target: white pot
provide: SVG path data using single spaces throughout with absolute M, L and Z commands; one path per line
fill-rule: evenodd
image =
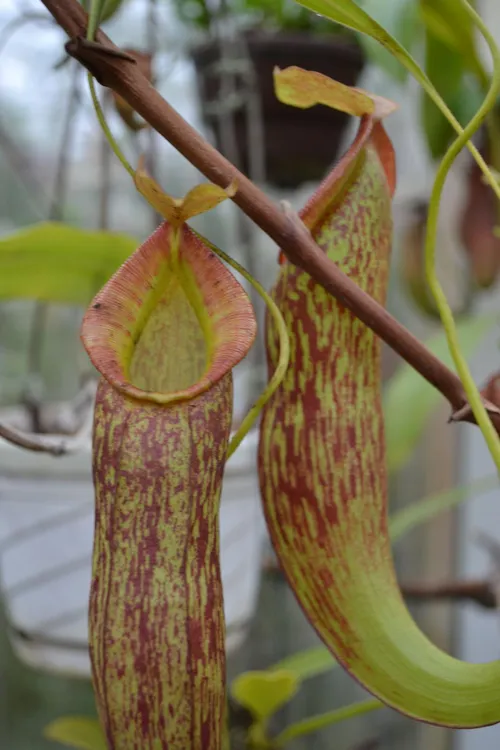
M 90 675 L 87 641 L 87 612 L 90 581 L 94 507 L 90 448 L 78 454 L 57 458 L 22 450 L 0 440 L 0 582 L 9 622 L 13 647 L 21 660 L 37 669 L 86 677 Z M 255 609 L 259 583 L 261 544 L 264 537 L 264 525 L 260 506 L 256 468 L 257 434 L 252 432 L 227 463 L 224 477 L 221 507 L 221 560 L 227 633 L 227 653 L 233 652 L 241 643 Z

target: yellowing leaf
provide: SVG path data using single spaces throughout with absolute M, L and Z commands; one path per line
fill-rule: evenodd
M 174 198 L 163 191 L 161 187 L 147 172 L 144 167 L 144 160 L 141 158 L 134 180 L 137 189 L 146 199 L 155 210 L 174 226 L 178 226 L 195 216 L 210 210 L 226 199 L 234 196 L 237 189 L 234 181 L 225 189 L 211 183 L 197 185 L 188 192 L 184 199 Z
M 385 0 L 363 0 L 363 10 L 371 16 L 410 52 L 418 47 L 421 42 L 423 24 L 418 15 L 418 3 L 413 0 L 399 0 L 392 2 Z M 378 43 L 374 38 L 358 32 L 357 38 L 367 55 L 369 61 L 376 65 L 398 82 L 404 84 L 408 76 L 408 70 L 404 68 L 388 49 Z
M 185 221 L 195 216 L 208 211 L 212 209 L 225 200 L 234 196 L 237 191 L 237 185 L 234 180 L 226 189 L 220 187 L 215 184 L 209 183 L 198 185 L 191 189 L 185 197 L 182 206 L 183 221 Z
M 415 76 L 420 83 L 424 81 L 419 67 L 416 62 L 401 43 L 394 38 L 381 24 L 376 21 L 363 9 L 356 4 L 355 0 L 296 0 L 299 4 L 311 10 L 344 26 L 374 39 L 408 70 Z
M 371 114 L 374 110 L 374 101 L 366 93 L 343 84 L 315 71 L 305 70 L 296 66 L 291 66 L 281 70 L 276 66 L 273 73 L 276 96 L 282 103 L 299 108 L 306 109 L 318 104 L 322 104 L 354 116 L 362 116 L 366 114 Z
M 286 670 L 277 670 L 272 672 L 262 671 L 249 671 L 238 676 L 232 683 L 231 690 L 234 699 L 241 705 L 249 710 L 257 721 L 265 719 L 273 715 L 278 709 L 289 701 L 297 692 L 300 682 L 294 673 Z
M 135 173 L 134 182 L 137 189 L 154 209 L 162 216 L 173 225 L 178 225 L 182 224 L 182 214 L 181 209 L 182 203 L 182 199 L 176 199 L 164 193 L 161 187 L 153 178 L 149 176 L 143 165 L 143 159 L 141 158 L 138 168 Z
M 58 719 L 47 726 L 44 731 L 44 736 L 48 739 L 53 740 L 68 747 L 80 750 L 107 750 L 107 744 L 102 730 L 97 719 L 82 717 L 73 717 L 69 716 Z
M 383 97 L 369 93 L 359 88 L 347 86 L 318 72 L 307 70 L 294 66 L 281 70 L 275 66 L 274 73 L 274 79 L 276 96 L 282 103 L 299 108 L 306 109 L 319 104 L 344 112 L 352 116 L 360 116 L 372 114 L 377 119 L 381 119 L 387 116 L 397 109 L 397 104 Z

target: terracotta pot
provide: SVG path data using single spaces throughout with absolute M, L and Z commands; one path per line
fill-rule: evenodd
M 273 68 L 277 66 L 282 69 L 292 65 L 320 72 L 347 85 L 355 86 L 364 65 L 364 57 L 361 49 L 355 41 L 343 36 L 315 35 L 304 33 L 268 33 L 252 32 L 246 36 L 248 52 L 255 70 L 262 111 L 265 148 L 266 181 L 277 187 L 293 189 L 304 182 L 320 180 L 337 157 L 341 140 L 349 119 L 345 114 L 320 106 L 302 110 L 284 105 L 275 98 L 273 83 Z M 220 87 L 220 76 L 210 69 L 220 56 L 218 43 L 213 40 L 196 47 L 192 52 L 197 75 L 203 122 L 214 130 L 216 145 L 224 154 L 228 146 L 222 140 L 219 123 L 210 106 L 218 98 Z M 248 137 L 245 112 L 241 109 L 234 113 L 234 129 L 243 171 L 248 174 Z M 236 84 L 238 91 L 244 84 L 240 79 Z

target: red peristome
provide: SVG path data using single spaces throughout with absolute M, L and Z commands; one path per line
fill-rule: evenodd
M 243 287 L 210 249 L 184 224 L 179 230 L 179 266 L 181 274 L 188 275 L 187 287 L 192 286 L 202 309 L 196 314 L 202 314 L 209 328 L 205 334 L 212 351 L 206 372 L 191 386 L 170 394 L 157 393 L 140 389 L 130 380 L 128 370 L 132 353 L 147 318 L 147 309 L 153 306 L 161 293 L 162 285 L 172 271 L 169 267 L 174 229 L 165 221 L 136 251 L 113 276 L 94 299 L 84 318 L 82 326 L 82 340 L 92 362 L 102 375 L 115 387 L 133 397 L 163 403 L 192 398 L 202 393 L 246 356 L 256 336 L 256 323 L 252 305 Z
M 308 229 L 312 230 L 320 224 L 324 218 L 326 212 L 330 213 L 335 210 L 335 206 L 340 206 L 345 197 L 346 192 L 354 179 L 362 161 L 365 147 L 369 142 L 376 151 L 387 180 L 387 185 L 391 198 L 394 193 L 396 185 L 396 166 L 394 148 L 382 124 L 369 115 L 361 119 L 357 135 L 353 143 L 348 150 L 322 182 L 303 208 L 299 213 L 299 217 Z M 286 262 L 286 255 L 280 251 L 279 261 L 281 265 Z

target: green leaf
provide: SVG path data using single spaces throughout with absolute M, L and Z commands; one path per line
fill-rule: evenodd
M 454 0 L 420 0 L 420 16 L 429 34 L 437 39 L 449 49 L 460 55 L 463 65 L 471 71 L 477 73 L 482 71 L 482 66 L 477 53 L 475 39 L 475 30 L 471 18 L 463 7 Z
M 415 47 L 423 30 L 423 24 L 419 15 L 415 0 L 374 0 L 364 0 L 362 9 L 373 18 L 383 27 L 404 47 L 410 51 Z M 408 72 L 394 57 L 391 53 L 372 38 L 360 33 L 359 40 L 369 59 L 383 70 L 390 76 L 401 83 L 406 81 Z
M 465 70 L 462 57 L 458 52 L 450 48 L 438 38 L 427 31 L 426 38 L 426 72 L 438 92 L 452 111 L 463 81 Z M 454 135 L 454 130 L 448 121 L 423 90 L 421 93 L 422 101 L 421 111 L 422 115 L 422 123 L 429 148 L 433 158 L 438 159 L 444 154 Z
M 374 39 L 386 50 L 391 54 L 410 72 L 422 83 L 423 78 L 421 69 L 405 47 L 388 31 L 352 0 L 296 0 L 299 4 L 331 20 L 359 33 L 364 34 Z M 383 18 L 386 20 L 388 16 Z
M 76 748 L 79 750 L 107 750 L 107 745 L 104 734 L 97 719 L 82 717 L 74 717 L 68 716 L 56 720 L 46 727 L 44 731 L 44 736 L 48 739 L 53 740 L 67 747 Z
M 442 399 L 441 394 L 426 381 L 409 364 L 403 363 L 387 385 L 384 395 L 384 405 L 386 428 L 387 456 L 389 471 L 393 472 L 401 468 L 410 457 L 420 438 L 432 413 L 439 405 Z M 457 333 L 460 347 L 464 356 L 469 358 L 496 320 L 494 316 L 483 316 L 470 319 L 465 319 L 457 323 Z M 427 347 L 443 362 L 450 368 L 454 369 L 453 361 L 448 346 L 444 331 L 440 331 L 426 342 Z
M 460 87 L 456 94 L 455 98 L 451 102 L 451 108 L 457 119 L 463 126 L 467 125 L 474 116 L 482 104 L 484 99 L 484 95 L 477 80 L 469 75 L 466 75 L 463 79 Z
M 0 300 L 26 298 L 62 304 L 87 305 L 99 289 L 136 248 L 138 244 L 135 239 L 127 235 L 101 231 L 89 231 L 54 222 L 38 224 L 0 238 Z
M 425 65 L 426 73 L 439 94 L 463 127 L 467 125 L 481 105 L 484 95 L 477 77 L 472 75 L 478 71 L 480 65 L 475 54 L 473 28 L 469 18 L 462 8 L 455 27 L 455 14 L 451 24 L 443 17 L 447 8 L 447 0 L 443 0 L 432 7 L 423 1 L 420 6 L 437 22 L 429 24 L 429 16 L 423 14 L 427 22 L 425 40 L 426 40 Z M 442 158 L 454 137 L 455 131 L 431 99 L 422 90 L 422 123 L 431 154 L 436 159 Z M 464 28 L 460 34 L 460 20 Z
M 369 37 L 395 58 L 407 71 L 411 73 L 424 89 L 432 95 L 436 94 L 427 77 L 405 46 L 413 47 L 409 32 L 401 35 L 399 40 L 352 0 L 296 0 L 300 5 L 354 31 Z M 484 80 L 485 73 L 470 41 L 471 22 L 464 8 L 458 9 L 455 0 L 429 0 L 425 7 L 440 6 L 439 18 L 449 20 L 450 24 L 455 24 L 455 18 L 459 18 L 460 33 L 454 29 L 459 39 L 460 49 L 466 50 L 467 66 L 482 79 L 482 85 L 488 85 L 488 77 Z M 390 12 L 382 17 L 381 12 L 380 17 L 384 24 L 391 24 Z M 429 29 L 428 14 L 420 16 Z M 419 29 L 418 21 L 415 21 L 415 30 Z M 363 7 L 369 7 L 368 0 Z M 392 32 L 397 33 L 391 25 Z M 412 29 L 409 23 L 408 30 Z M 417 31 L 414 36 L 418 38 Z
M 426 94 L 422 91 L 422 123 L 431 155 L 436 160 L 441 159 L 455 137 L 455 131 Z M 482 103 L 484 97 L 477 82 L 469 76 L 465 74 L 455 92 L 450 91 L 445 92 L 443 98 L 460 124 L 465 127 L 475 115 Z
M 318 646 L 292 654 L 272 666 L 270 671 L 276 671 L 285 670 L 293 673 L 299 682 L 322 674 L 329 671 L 338 664 L 330 652 L 322 646 Z
M 373 113 L 375 109 L 375 104 L 372 97 L 361 90 L 343 84 L 315 71 L 305 70 L 296 66 L 291 66 L 281 70 L 276 66 L 273 73 L 275 93 L 279 101 L 287 105 L 305 109 L 320 104 L 358 117 Z
M 289 671 L 281 669 L 273 671 L 250 671 L 237 676 L 231 686 L 231 692 L 235 700 L 250 711 L 256 721 L 260 722 L 273 715 L 277 710 L 288 702 L 296 693 L 299 687 L 299 681 L 296 675 Z

